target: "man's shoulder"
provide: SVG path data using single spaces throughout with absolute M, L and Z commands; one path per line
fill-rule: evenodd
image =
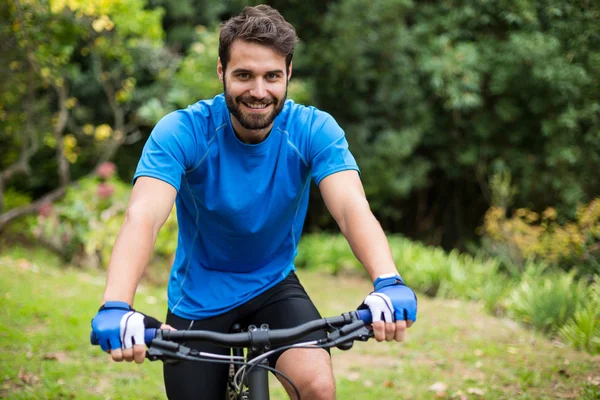
M 308 106 L 296 103 L 292 100 L 286 100 L 286 122 L 285 127 L 288 132 L 293 133 L 301 132 L 310 134 L 318 131 L 329 121 L 333 120 L 333 118 L 329 113 L 314 106 Z
M 224 123 L 225 119 L 224 109 L 225 107 L 225 102 L 222 95 L 218 95 L 211 99 L 201 100 L 184 108 L 173 111 L 162 117 L 156 126 L 157 130 L 168 131 L 173 133 L 177 133 L 183 131 L 187 131 L 196 135 L 205 135 L 214 130 Z

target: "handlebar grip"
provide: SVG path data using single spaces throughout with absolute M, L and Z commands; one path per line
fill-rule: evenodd
M 364 308 L 366 309 L 360 309 L 356 310 L 358 317 L 361 320 L 366 324 L 371 324 L 372 322 L 372 315 L 370 311 L 371 310 Z
M 156 336 L 156 333 L 157 329 L 153 328 L 148 328 L 150 329 L 145 329 L 145 331 L 144 340 L 147 345 L 150 345 Z M 90 341 L 92 345 L 98 345 L 100 344 L 98 339 L 94 331 L 90 331 Z

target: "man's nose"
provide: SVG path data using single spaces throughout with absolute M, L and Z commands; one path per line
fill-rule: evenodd
M 250 91 L 250 95 L 258 99 L 261 99 L 267 96 L 267 93 L 266 86 L 262 79 L 258 79 L 254 80 L 253 85 Z

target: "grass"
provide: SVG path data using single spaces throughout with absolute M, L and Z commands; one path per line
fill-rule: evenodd
M 332 351 L 339 399 L 524 399 L 575 398 L 600 400 L 600 357 L 594 357 L 549 340 L 510 321 L 489 316 L 479 303 L 431 299 L 421 295 L 419 299 L 419 320 L 410 330 L 406 343 L 358 343 L 348 352 Z M 104 286 L 104 273 L 57 267 L 58 261 L 42 251 L 18 249 L 5 251 L 0 260 L 0 396 L 12 399 L 157 399 L 164 398 L 160 363 L 128 364 L 113 363 L 97 348 L 89 345 L 90 320 L 98 306 Z M 313 271 L 299 271 L 302 281 L 324 315 L 334 315 L 354 308 L 372 287 L 366 280 L 356 277 L 332 276 Z M 165 291 L 163 287 L 141 285 L 136 298 L 136 307 L 157 317 L 165 314 Z M 283 390 L 274 384 L 272 398 L 284 400 Z

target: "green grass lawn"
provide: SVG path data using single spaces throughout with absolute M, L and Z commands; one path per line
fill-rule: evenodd
M 356 343 L 350 351 L 332 351 L 339 399 L 549 399 L 600 399 L 600 359 L 565 347 L 508 321 L 486 315 L 479 304 L 425 298 L 419 296 L 419 321 L 410 329 L 406 343 Z M 104 273 L 57 267 L 58 261 L 46 253 L 13 248 L 0 257 L 0 398 L 21 399 L 165 399 L 160 364 L 147 362 L 141 365 L 111 362 L 98 348 L 89 345 L 90 321 L 99 305 L 104 285 Z M 324 315 L 335 315 L 354 308 L 371 288 L 368 282 L 359 278 L 335 277 L 314 272 L 299 271 L 299 276 Z M 136 298 L 136 308 L 160 317 L 165 314 L 165 287 L 141 285 Z M 284 400 L 283 390 L 275 383 L 272 398 Z

